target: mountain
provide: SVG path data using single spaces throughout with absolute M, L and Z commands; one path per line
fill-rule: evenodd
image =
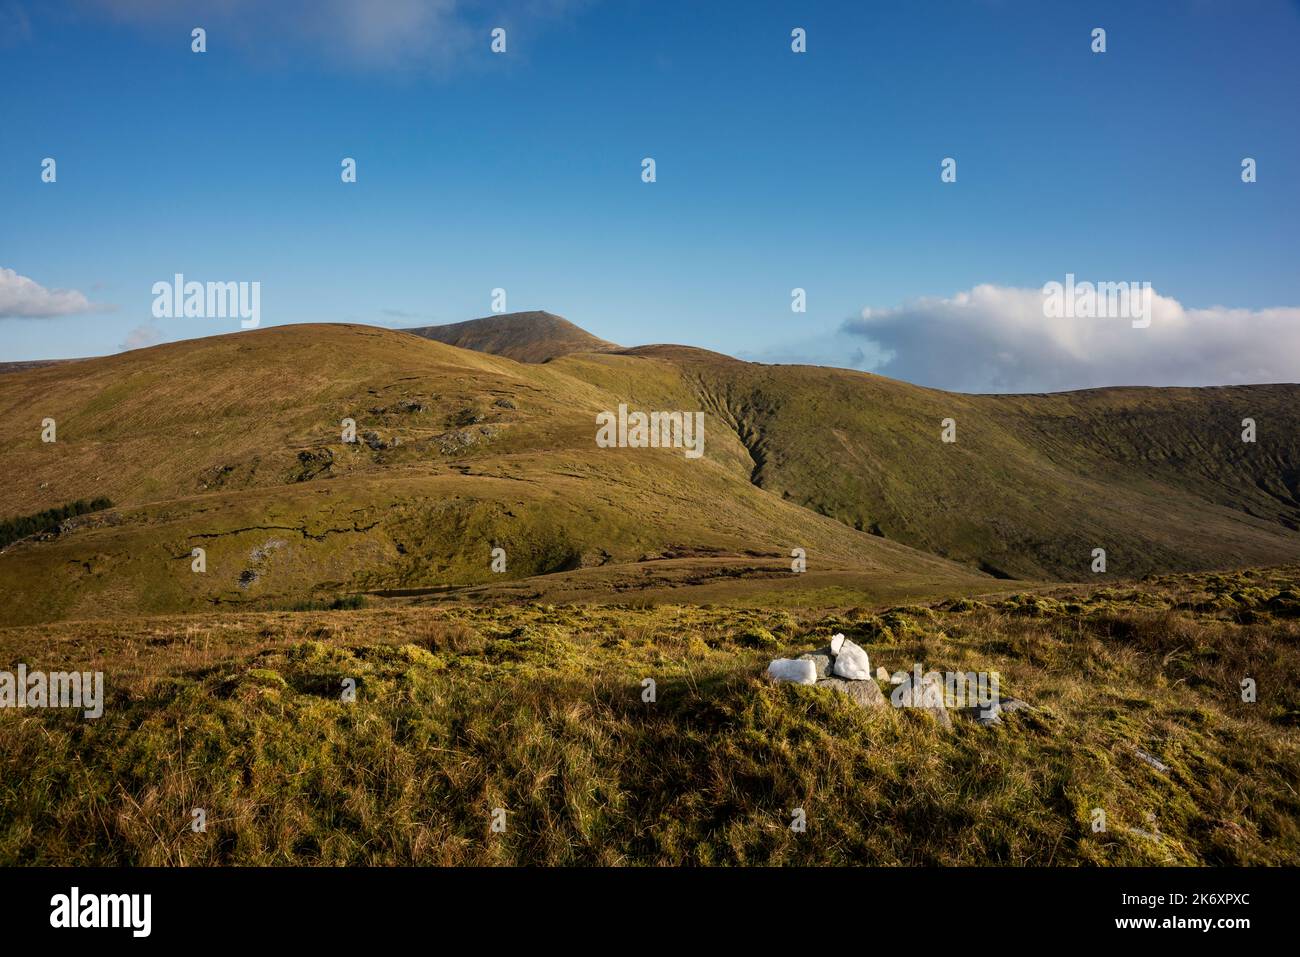
M 107 496 L 116 507 L 65 521 L 59 532 L 30 538 L 0 551 L 0 589 L 7 595 L 2 620 L 21 621 L 208 608 L 275 607 L 359 592 L 405 593 L 604 568 L 610 592 L 655 583 L 685 596 L 692 586 L 733 580 L 758 590 L 780 592 L 797 579 L 811 587 L 861 585 L 876 594 L 977 586 L 984 576 L 953 563 L 856 530 L 755 487 L 748 453 L 734 434 L 709 428 L 704 457 L 689 460 L 680 449 L 596 448 L 596 414 L 628 401 L 650 410 L 695 409 L 700 404 L 676 367 L 663 361 L 604 354 L 569 356 L 544 364 L 522 363 L 390 330 L 348 325 L 294 325 L 181 342 L 0 377 L 0 456 L 7 516 L 29 515 L 63 503 Z M 791 574 L 790 551 L 805 548 L 811 569 L 807 578 Z M 494 575 L 489 563 L 496 546 L 505 549 L 507 571 Z M 40 423 L 55 419 L 56 442 L 41 442 Z M 355 420 L 358 442 L 344 442 L 342 420 Z M 205 550 L 206 571 L 191 571 L 194 548 Z
M 1131 577 L 1171 570 L 1202 570 L 1293 560 L 1300 550 L 1300 385 L 1265 385 L 1209 388 L 1115 388 L 1046 395 L 967 395 L 927 389 L 868 373 L 816 367 L 753 364 L 683 347 L 645 347 L 627 354 L 672 361 L 708 409 L 740 436 L 754 463 L 753 482 L 767 491 L 850 525 L 1006 578 L 1092 579 L 1092 549 L 1105 549 L 1108 573 Z M 956 442 L 941 442 L 941 422 L 954 421 Z M 1255 421 L 1257 442 L 1242 442 L 1243 422 Z
M 81 500 L 109 497 L 115 507 L 65 520 L 59 528 L 0 549 L 3 622 L 220 608 L 274 608 L 362 593 L 395 598 L 426 594 L 477 599 L 617 597 L 779 605 L 815 594 L 822 606 L 1005 589 L 1002 578 L 1077 581 L 1282 562 L 1300 555 L 1300 386 L 1281 385 L 1202 389 L 1112 389 L 1055 395 L 971 396 L 926 389 L 870 374 L 826 368 L 753 364 L 683 346 L 614 347 L 549 314 L 494 317 L 460 325 L 455 346 L 431 336 L 353 325 L 282 326 L 157 346 L 108 357 L 18 371 L 0 377 L 0 474 L 5 475 L 2 519 L 26 516 Z M 596 416 L 622 404 L 634 410 L 705 412 L 705 455 L 691 460 L 678 448 L 597 448 Z M 1243 418 L 1257 421 L 1258 442 L 1241 442 Z M 1107 551 L 1106 575 L 1091 571 L 1095 548 Z M 791 573 L 793 549 L 806 553 L 807 573 Z M 57 442 L 40 441 L 45 418 L 56 420 Z M 941 422 L 956 423 L 956 442 L 941 442 Z M 193 549 L 205 550 L 206 571 L 191 571 Z M 506 555 L 506 572 L 491 571 L 493 548 Z M 355 420 L 357 442 L 344 441 L 343 420 Z
M 36 360 L 5 362 L 0 362 L 0 375 L 12 372 L 17 372 L 66 362 L 79 361 L 77 360 L 65 360 L 53 359 L 51 360 Z
M 561 356 L 577 353 L 618 351 L 621 347 L 594 336 L 562 317 L 542 311 L 532 311 L 491 316 L 458 323 L 406 329 L 409 333 L 462 348 L 504 356 L 521 362 L 542 363 Z

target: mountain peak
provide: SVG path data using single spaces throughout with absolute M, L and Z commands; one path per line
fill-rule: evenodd
M 489 316 L 457 323 L 411 328 L 402 331 L 454 346 L 504 356 L 521 362 L 542 363 L 569 354 L 585 352 L 608 352 L 620 349 L 618 345 L 599 338 L 560 316 L 543 311 L 528 311 Z

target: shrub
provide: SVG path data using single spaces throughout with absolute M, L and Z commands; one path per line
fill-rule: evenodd
M 113 503 L 107 498 L 100 497 L 89 501 L 80 500 L 52 509 L 26 516 L 16 518 L 0 523 L 0 547 L 4 547 L 14 542 L 32 535 L 51 530 L 68 518 L 114 507 Z

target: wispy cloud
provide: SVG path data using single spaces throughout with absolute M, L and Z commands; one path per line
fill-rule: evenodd
M 84 294 L 76 290 L 48 289 L 31 279 L 7 268 L 0 267 L 0 318 L 49 318 L 91 312 L 105 311 L 108 307 L 90 302 Z
M 866 343 L 878 358 L 870 368 L 883 374 L 932 387 L 969 392 L 1046 392 L 1115 385 L 1188 386 L 1300 381 L 1300 306 L 1254 310 L 1224 307 L 1186 308 L 1175 299 L 1152 292 L 1149 327 L 1136 329 L 1128 319 L 1048 318 L 1044 313 L 1042 290 L 982 285 L 948 298 L 925 298 L 887 309 L 864 309 L 861 316 L 843 322 L 840 332 Z
M 217 3 L 194 0 L 87 0 L 89 9 L 141 28 L 184 29 L 186 46 L 190 28 L 201 25 L 208 33 L 208 51 L 236 47 L 256 55 L 261 63 L 280 56 L 287 47 L 314 54 L 328 62 L 347 68 L 380 71 L 444 71 L 461 62 L 471 50 L 488 51 L 489 32 L 494 26 L 520 27 L 560 17 L 585 4 L 571 0 L 504 0 L 493 4 L 475 0 L 346 0 L 227 0 Z
M 144 324 L 133 328 L 127 335 L 119 347 L 119 351 L 128 351 L 148 347 L 162 342 L 164 337 L 161 331 L 156 325 Z

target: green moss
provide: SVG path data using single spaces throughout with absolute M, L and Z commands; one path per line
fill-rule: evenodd
M 782 643 L 766 628 L 751 626 L 738 633 L 735 640 L 741 646 L 749 648 L 774 648 Z
M 251 668 L 243 674 L 243 683 L 249 683 L 268 688 L 286 689 L 288 684 L 282 675 L 277 671 L 264 668 Z

